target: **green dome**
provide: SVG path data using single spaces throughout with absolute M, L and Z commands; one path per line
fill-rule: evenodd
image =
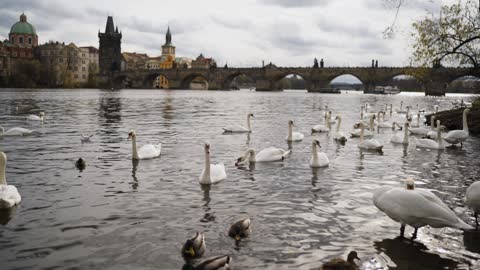
M 36 35 L 36 31 L 34 27 L 34 26 L 27 22 L 26 17 L 23 13 L 20 17 L 20 21 L 15 23 L 11 28 L 10 33 L 11 34 L 21 34 Z

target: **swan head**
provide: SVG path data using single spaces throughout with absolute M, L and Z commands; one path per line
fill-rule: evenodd
M 351 264 L 355 264 L 354 261 L 355 259 L 360 260 L 356 251 L 352 251 L 348 254 L 347 258 L 347 262 Z
M 406 130 L 409 126 L 410 128 L 410 123 L 409 122 L 405 122 L 404 127 Z
M 413 178 L 411 177 L 407 177 L 405 180 L 406 189 L 409 190 L 414 190 L 415 188 L 415 182 Z
M 134 130 L 132 130 L 128 133 L 128 137 L 127 140 L 129 140 L 135 138 L 136 138 L 136 134 Z
M 210 154 L 210 143 L 208 142 L 207 141 L 204 145 L 205 152 L 208 154 Z
M 249 113 L 248 116 L 249 117 L 255 118 L 254 115 L 255 114 Z
M 320 142 L 316 139 L 314 139 L 312 143 L 313 146 L 315 146 L 315 145 L 319 147 L 320 149 L 321 147 Z
M 235 164 L 235 166 L 239 165 L 240 163 L 245 161 L 250 155 L 254 155 L 255 153 L 254 149 L 250 148 L 245 152 L 245 155 L 241 157 L 237 158 L 237 160 Z
M 40 117 L 44 117 L 45 115 L 45 113 L 44 112 L 40 112 L 39 115 Z
M 341 116 L 339 115 L 338 114 L 335 118 L 335 120 L 341 120 Z
M 464 112 L 464 114 L 468 114 L 470 111 L 470 109 L 465 109 Z
M 294 126 L 294 124 L 293 120 L 289 120 L 288 124 L 290 125 L 288 126 Z

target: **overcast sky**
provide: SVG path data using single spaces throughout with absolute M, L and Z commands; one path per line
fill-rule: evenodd
M 407 4 L 400 11 L 396 37 L 389 40 L 383 38 L 382 32 L 393 20 L 395 10 L 380 0 L 171 0 L 84 0 L 80 1 L 62 0 L 0 0 L 0 39 L 7 38 L 11 25 L 19 20 L 19 16 L 24 10 L 29 22 L 36 27 L 40 43 L 50 41 L 72 42 L 81 46 L 92 45 L 98 47 L 98 30 L 104 32 L 107 15 L 113 15 L 115 24 L 123 32 L 122 51 L 146 53 L 153 57 L 161 54 L 160 49 L 165 40 L 165 33 L 169 24 L 178 56 L 196 57 L 200 53 L 213 57 L 223 66 L 227 61 L 230 66 L 259 66 L 263 60 L 283 66 L 309 66 L 313 64 L 313 57 L 324 58 L 327 66 L 361 66 L 370 65 L 372 58 L 378 59 L 380 65 L 392 65 L 396 66 L 409 64 L 411 24 L 413 20 L 425 16 L 430 12 L 437 12 L 442 2 L 448 3 L 454 0 L 407 0 Z

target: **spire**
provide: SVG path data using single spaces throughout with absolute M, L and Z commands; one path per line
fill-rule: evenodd
M 118 28 L 118 26 L 116 26 L 116 28 L 115 32 L 118 34 L 119 33 Z
M 27 17 L 22 11 L 22 14 L 20 16 L 20 22 L 27 22 Z
M 171 42 L 172 38 L 169 26 L 168 27 L 166 35 L 166 45 L 171 45 Z
M 111 33 L 115 32 L 114 31 L 114 27 L 113 18 L 112 16 L 108 16 L 106 26 L 105 32 L 106 34 Z

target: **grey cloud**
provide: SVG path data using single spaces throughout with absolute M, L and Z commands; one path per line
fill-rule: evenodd
M 412 10 L 417 10 L 424 11 L 426 10 L 430 12 L 438 12 L 440 9 L 440 3 L 432 0 L 390 0 L 386 1 L 374 0 L 365 0 L 367 7 L 376 9 L 385 10 L 395 10 L 399 2 L 402 1 L 401 9 Z
M 324 6 L 329 4 L 333 1 L 331 0 L 260 0 L 261 3 L 268 5 L 272 5 L 284 7 L 289 8 L 299 8 L 315 6 Z
M 366 38 L 370 38 L 379 37 L 381 33 L 380 31 L 376 31 L 370 28 L 369 24 L 366 22 L 357 22 L 352 25 L 348 25 L 344 23 L 344 21 L 329 20 L 323 19 L 319 19 L 317 25 L 322 31 L 329 33 L 341 34 L 345 34 L 349 36 Z
M 237 30 L 241 29 L 242 30 L 249 30 L 252 26 L 252 22 L 247 20 L 239 19 L 225 18 L 218 16 L 211 16 L 211 21 L 216 24 L 221 26 L 224 27 Z

